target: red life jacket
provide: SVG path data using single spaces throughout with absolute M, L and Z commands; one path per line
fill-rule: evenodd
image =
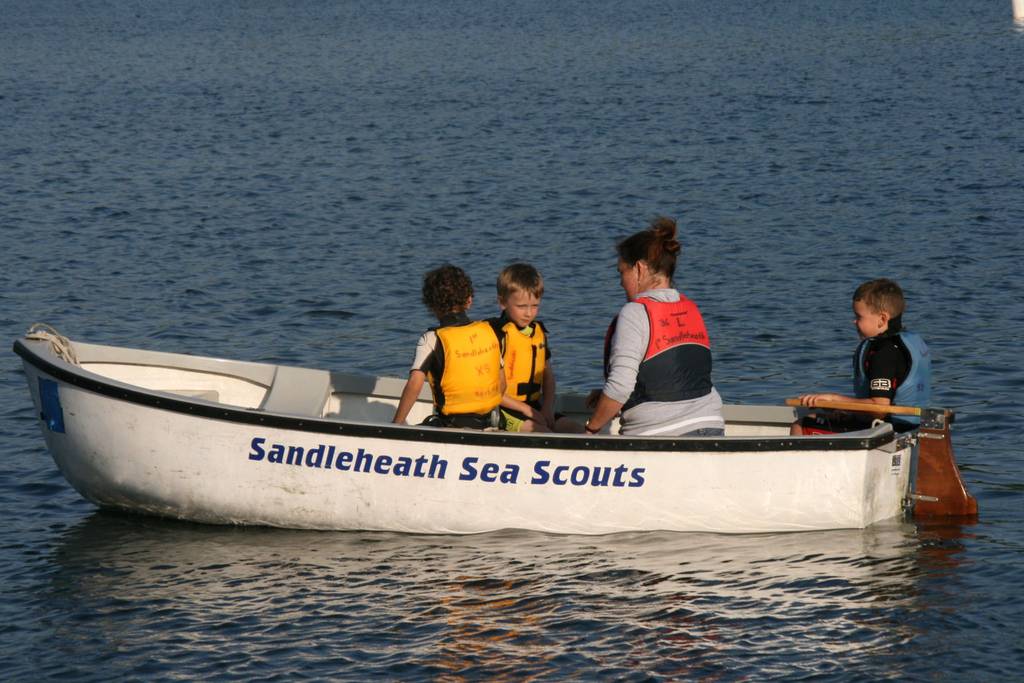
M 694 302 L 681 295 L 678 302 L 661 302 L 642 297 L 633 301 L 644 306 L 648 319 L 650 332 L 648 346 L 640 365 L 634 390 L 624 405 L 623 411 L 647 401 L 667 402 L 689 400 L 706 395 L 712 391 L 711 372 L 712 362 L 709 337 L 701 313 Z M 609 327 L 605 341 L 605 377 L 610 371 L 611 340 L 617 323 L 617 316 Z

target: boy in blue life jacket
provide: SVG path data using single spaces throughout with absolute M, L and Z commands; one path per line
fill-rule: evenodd
M 884 405 L 927 406 L 930 400 L 931 384 L 931 358 L 927 347 L 920 335 L 902 329 L 902 315 L 905 309 L 904 294 L 896 282 L 884 278 L 863 282 L 853 294 L 854 322 L 861 340 L 853 356 L 853 398 L 831 393 L 806 394 L 799 397 L 802 406 L 813 407 L 823 401 L 850 401 Z M 846 413 L 812 414 L 793 424 L 791 433 L 798 434 L 845 432 L 869 427 L 873 419 L 865 414 Z M 919 417 L 892 415 L 889 420 L 897 431 L 904 431 L 918 427 Z
M 536 318 L 544 291 L 543 279 L 537 269 L 526 263 L 516 263 L 504 268 L 497 280 L 497 299 L 503 315 L 489 320 L 500 341 L 506 388 L 501 401 L 502 429 L 512 432 L 583 432 L 582 425 L 560 414 L 555 414 L 553 409 L 556 392 L 554 372 L 551 363 L 550 342 L 546 327 Z
M 422 300 L 439 321 L 439 325 L 424 332 L 419 338 L 413 363 L 393 419 L 393 423 L 404 424 L 425 382 L 429 382 L 434 400 L 434 413 L 422 423 L 430 426 L 481 429 L 497 426 L 497 408 L 505 391 L 498 338 L 487 321 L 471 321 L 466 312 L 472 306 L 473 290 L 471 280 L 463 270 L 453 265 L 444 265 L 427 273 L 423 279 Z

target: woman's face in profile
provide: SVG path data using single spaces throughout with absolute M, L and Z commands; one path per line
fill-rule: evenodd
M 617 265 L 620 276 L 620 283 L 626 294 L 627 300 L 632 301 L 640 291 L 639 282 L 639 276 L 640 268 L 639 263 L 631 265 L 620 258 Z

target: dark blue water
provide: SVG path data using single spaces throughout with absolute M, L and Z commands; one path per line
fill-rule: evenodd
M 1024 479 L 1021 341 L 1024 275 L 1024 28 L 1012 24 L 1009 1 L 933 0 L 909 3 L 817 1 L 367 2 L 0 2 L 0 337 L 9 344 L 35 321 L 47 321 L 74 338 L 122 345 L 403 376 L 418 332 L 432 322 L 418 301 L 421 273 L 447 260 L 464 266 L 477 284 L 476 314 L 492 314 L 496 272 L 514 259 L 534 262 L 547 278 L 542 315 L 551 330 L 560 386 L 582 391 L 598 384 L 603 328 L 622 300 L 614 267 L 614 242 L 662 212 L 679 218 L 684 249 L 677 284 L 702 305 L 713 341 L 716 382 L 728 402 L 772 403 L 813 388 L 844 390 L 855 334 L 849 309 L 850 292 L 864 279 L 887 275 L 902 282 L 910 300 L 905 322 L 928 340 L 935 357 L 937 403 L 958 410 L 953 441 L 966 481 L 982 508 L 978 524 L 929 527 L 900 522 L 865 531 L 739 537 L 657 533 L 588 538 L 509 532 L 462 538 L 203 527 L 99 512 L 66 485 L 44 448 L 15 355 L 0 364 L 0 504 L 6 512 L 0 535 L 0 667 L 5 679 L 630 679 L 1007 680 L 1024 667 L 1024 610 L 1018 597 L 1024 562 Z

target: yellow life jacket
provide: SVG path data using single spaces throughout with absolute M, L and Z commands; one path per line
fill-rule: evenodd
M 466 324 L 444 326 L 436 329 L 439 347 L 438 359 L 442 362 L 437 376 L 428 371 L 435 404 L 440 412 L 446 415 L 471 413 L 480 414 L 487 413 L 499 405 L 502 396 L 500 385 L 501 374 L 499 342 L 491 326 L 487 322 L 479 321 Z
M 506 386 L 506 394 L 524 402 L 538 404 L 541 398 L 543 380 L 548 352 L 545 328 L 539 321 L 533 321 L 533 335 L 524 335 L 513 322 L 509 321 L 502 326 L 502 346 Z

